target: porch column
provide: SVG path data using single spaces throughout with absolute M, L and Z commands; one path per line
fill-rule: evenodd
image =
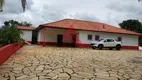
M 46 45 L 46 27 L 44 27 L 43 32 L 43 47 L 47 46 Z

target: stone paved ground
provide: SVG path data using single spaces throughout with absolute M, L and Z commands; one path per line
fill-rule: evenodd
M 67 48 L 51 47 L 31 46 L 24 46 L 12 56 L 2 65 L 0 67 L 0 80 L 142 80 L 142 51 L 136 51 L 124 50 L 118 51 L 112 50 L 114 51 L 106 50 L 96 50 L 81 48 Z

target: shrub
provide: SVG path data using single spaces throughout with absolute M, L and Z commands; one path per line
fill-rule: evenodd
M 21 31 L 17 29 L 17 25 L 14 23 L 7 21 L 4 22 L 4 27 L 3 25 L 0 29 L 0 43 L 1 45 L 5 45 L 18 42 L 22 40 L 21 37 L 22 32 Z

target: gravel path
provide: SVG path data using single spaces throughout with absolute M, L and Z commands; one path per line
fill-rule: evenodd
M 57 47 L 51 47 L 31 46 L 24 46 L 6 61 L 4 64 L 0 66 L 0 80 L 142 80 L 142 51 L 123 50 L 119 51 L 113 50 L 114 51 L 106 50 L 95 50 L 83 48 L 69 48 L 61 47 L 63 48 Z

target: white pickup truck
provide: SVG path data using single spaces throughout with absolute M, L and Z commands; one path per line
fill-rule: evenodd
M 101 48 L 109 48 L 111 50 L 114 48 L 116 48 L 116 50 L 120 50 L 122 46 L 122 42 L 115 40 L 117 39 L 106 38 L 104 39 L 100 39 L 99 41 L 95 41 L 91 43 L 91 46 L 93 49 L 98 48 L 101 50 L 103 49 Z

